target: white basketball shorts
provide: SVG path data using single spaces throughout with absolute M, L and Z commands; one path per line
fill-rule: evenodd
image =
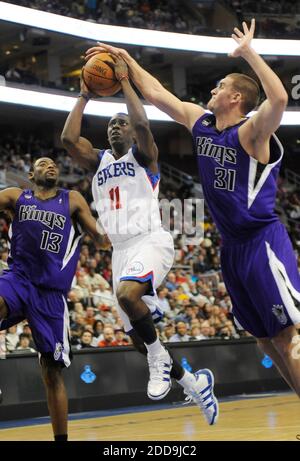
M 162 313 L 156 302 L 157 297 L 156 292 L 156 288 L 161 284 L 173 265 L 174 255 L 174 245 L 172 236 L 167 231 L 162 231 L 149 234 L 144 234 L 133 238 L 126 242 L 122 242 L 119 247 L 114 247 L 112 258 L 113 288 L 115 295 L 120 282 L 128 280 L 132 281 L 145 282 L 150 281 L 151 285 L 151 290 L 142 298 L 149 308 L 155 322 L 162 317 Z M 121 308 L 116 299 L 116 305 L 124 324 L 125 333 L 133 329 L 127 315 Z

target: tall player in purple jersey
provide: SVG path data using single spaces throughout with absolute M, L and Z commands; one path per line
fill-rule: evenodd
M 212 96 L 207 106 L 213 114 L 208 114 L 198 105 L 181 101 L 169 92 L 152 76 L 147 72 L 124 50 L 100 43 L 87 51 L 87 59 L 97 52 L 107 51 L 123 58 L 129 66 L 131 78 L 146 99 L 180 123 L 186 126 L 193 135 L 199 170 L 205 198 L 222 237 L 221 263 L 224 279 L 233 304 L 233 314 L 242 327 L 256 337 L 259 347 L 272 358 L 280 372 L 290 386 L 300 397 L 300 362 L 294 348 L 298 337 L 295 325 L 300 322 L 300 313 L 296 306 L 300 299 L 300 278 L 292 246 L 287 233 L 274 211 L 277 175 L 284 150 L 274 133 L 278 127 L 288 100 L 287 94 L 279 78 L 251 46 L 256 21 L 252 19 L 250 29 L 243 22 L 243 33 L 236 27 L 231 37 L 239 44 L 231 56 L 244 58 L 256 73 L 267 97 L 254 116 L 246 119 L 246 115 L 255 108 L 259 100 L 259 88 L 256 82 L 245 74 L 227 74 L 211 92 Z
M 44 157 L 36 160 L 29 175 L 34 185 L 32 190 L 23 190 L 13 187 L 0 192 L 0 210 L 9 209 L 14 215 L 9 234 L 10 240 L 10 251 L 8 261 L 9 268 L 0 278 L 0 329 L 6 329 L 26 318 L 31 328 L 33 337 L 40 356 L 41 371 L 46 390 L 48 406 L 56 442 L 67 440 L 67 423 L 68 405 L 66 392 L 61 372 L 62 368 L 70 366 L 71 356 L 69 341 L 69 317 L 66 299 L 76 268 L 79 256 L 81 235 L 81 225 L 103 248 L 107 242 L 106 237 L 99 234 L 97 224 L 91 213 L 87 203 L 80 193 L 57 188 L 58 168 L 52 159 Z

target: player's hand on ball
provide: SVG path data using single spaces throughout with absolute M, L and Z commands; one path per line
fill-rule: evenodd
M 97 46 L 88 49 L 86 52 L 85 60 L 87 61 L 93 56 L 99 53 L 106 52 L 116 56 L 121 57 L 126 61 L 130 56 L 126 50 L 124 49 L 115 47 L 101 42 L 97 42 Z
M 81 93 L 87 95 L 91 100 L 91 98 L 95 98 L 100 97 L 89 91 L 89 90 L 86 85 L 83 78 L 82 74 L 81 72 L 80 81 L 80 91 Z
M 123 58 L 120 57 L 115 55 L 111 55 L 112 60 L 113 58 L 113 63 L 111 63 L 109 64 L 113 66 L 115 75 L 117 80 L 121 80 L 124 78 L 128 78 L 128 67 L 126 63 Z

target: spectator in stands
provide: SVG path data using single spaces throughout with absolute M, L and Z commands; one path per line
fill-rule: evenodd
M 176 333 L 175 328 L 175 324 L 172 322 L 170 322 L 166 324 L 163 323 L 162 326 L 161 337 L 163 342 L 169 342 L 171 337 Z
M 33 338 L 31 329 L 29 324 L 27 323 L 26 322 L 23 326 L 23 333 L 27 335 L 28 335 L 30 341 L 29 346 L 34 349 L 36 349 Z
M 67 301 L 69 311 L 74 311 L 76 303 L 79 302 L 78 292 L 77 294 L 75 291 L 71 290 L 70 292 L 69 290 Z M 82 307 L 83 309 L 83 306 Z
M 80 325 L 72 324 L 70 326 L 70 344 L 73 346 L 75 346 L 79 344 L 82 333 L 84 330 L 84 325 Z
M 92 306 L 88 306 L 85 311 L 85 324 L 90 326 L 91 324 L 92 328 L 96 321 L 94 308 Z
M 231 338 L 231 334 L 230 329 L 226 326 L 225 326 L 221 328 L 218 333 L 217 336 L 223 339 L 229 339 Z
M 77 278 L 77 283 L 73 288 L 73 289 L 77 294 L 81 302 L 84 306 L 86 306 L 90 304 L 90 296 L 88 284 L 86 283 L 85 278 L 83 274 L 78 274 L 76 278 Z
M 103 320 L 104 324 L 113 324 L 114 322 L 113 316 L 112 316 L 111 312 L 110 307 L 104 304 L 101 304 L 97 306 L 99 312 L 97 315 L 97 319 Z
M 83 316 L 85 315 L 85 313 L 83 305 L 81 302 L 75 302 L 73 306 L 73 309 L 70 309 L 71 318 L 72 322 L 75 322 L 76 320 L 76 316 L 77 314 Z M 79 299 L 77 295 L 78 294 L 74 292 L 74 297 L 76 297 L 76 299 Z
M 209 268 L 206 262 L 205 261 L 205 256 L 201 253 L 193 259 L 193 272 L 196 274 L 201 274 L 206 272 Z
M 19 337 L 19 340 L 16 350 L 20 351 L 29 352 L 37 352 L 31 347 L 30 346 L 30 335 L 29 335 L 25 333 L 21 333 Z
M 105 290 L 109 289 L 110 287 L 108 283 L 100 273 L 96 272 L 97 262 L 95 258 L 91 258 L 89 262 L 90 268 L 89 266 L 89 271 L 87 275 L 85 275 L 84 280 L 87 285 L 94 288 L 101 286 L 102 289 Z
M 0 248 L 0 274 L 4 273 L 3 272 L 3 270 L 7 270 L 8 268 L 7 260 L 8 256 L 8 252 L 7 248 Z
M 100 304 L 104 304 L 108 306 L 112 306 L 114 304 L 114 300 L 113 296 L 112 291 L 106 281 L 104 282 L 106 283 L 100 282 L 96 285 L 92 285 L 93 293 L 92 291 L 93 297 L 93 305 L 96 306 Z
M 168 294 L 168 288 L 162 286 L 157 289 L 157 293 L 158 297 L 157 303 L 160 309 L 164 314 L 170 312 L 171 309 L 170 306 L 169 302 L 167 298 Z
M 114 330 L 112 326 L 108 326 L 108 325 L 104 327 L 103 332 L 103 340 L 102 340 L 98 343 L 98 347 L 110 347 L 118 345 L 114 334 Z
M 186 324 L 190 324 L 192 319 L 196 319 L 198 309 L 197 307 L 190 304 L 186 304 L 188 305 L 185 305 L 183 310 L 176 316 L 175 321 L 180 321 L 178 320 L 185 322 Z
M 19 342 L 19 335 L 17 332 L 17 325 L 13 325 L 7 329 L 6 338 L 6 348 L 8 352 L 11 352 L 15 350 Z
M 210 325 L 208 321 L 206 321 L 202 323 L 200 329 L 200 334 L 198 339 L 201 340 L 210 339 Z
M 104 324 L 102 320 L 96 320 L 93 326 L 93 339 L 92 344 L 93 346 L 97 346 L 100 341 L 104 339 L 103 334 Z
M 90 331 L 85 329 L 86 330 L 83 330 L 81 334 L 79 343 L 76 345 L 76 349 L 81 349 L 94 347 L 93 344 L 93 335 Z
M 176 280 L 176 276 L 174 272 L 170 272 L 167 276 L 167 280 L 165 284 L 166 288 L 170 291 L 172 292 L 174 290 L 178 288 L 178 285 Z
M 74 317 L 74 319 L 71 323 L 71 327 L 76 329 L 79 326 L 83 326 L 83 328 L 86 324 L 85 319 L 85 313 L 83 310 L 83 313 L 76 313 Z
M 182 342 L 189 341 L 191 335 L 187 334 L 187 325 L 185 322 L 181 321 L 180 321 L 176 324 L 175 331 L 176 329 L 176 333 L 172 336 L 170 337 L 169 342 Z
M 193 326 L 190 331 L 191 335 L 190 336 L 189 341 L 197 341 L 203 339 L 201 338 L 201 334 L 200 327 L 198 326 Z
M 125 333 L 124 329 L 117 327 L 115 329 L 114 327 L 114 332 L 116 343 L 116 345 L 121 346 L 125 346 L 129 345 L 129 342 Z

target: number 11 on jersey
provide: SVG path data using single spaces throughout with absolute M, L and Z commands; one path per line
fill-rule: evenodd
M 117 210 L 121 208 L 122 208 L 120 199 L 120 195 L 119 186 L 116 187 L 111 189 L 110 188 L 109 193 L 111 201 L 111 210 Z

